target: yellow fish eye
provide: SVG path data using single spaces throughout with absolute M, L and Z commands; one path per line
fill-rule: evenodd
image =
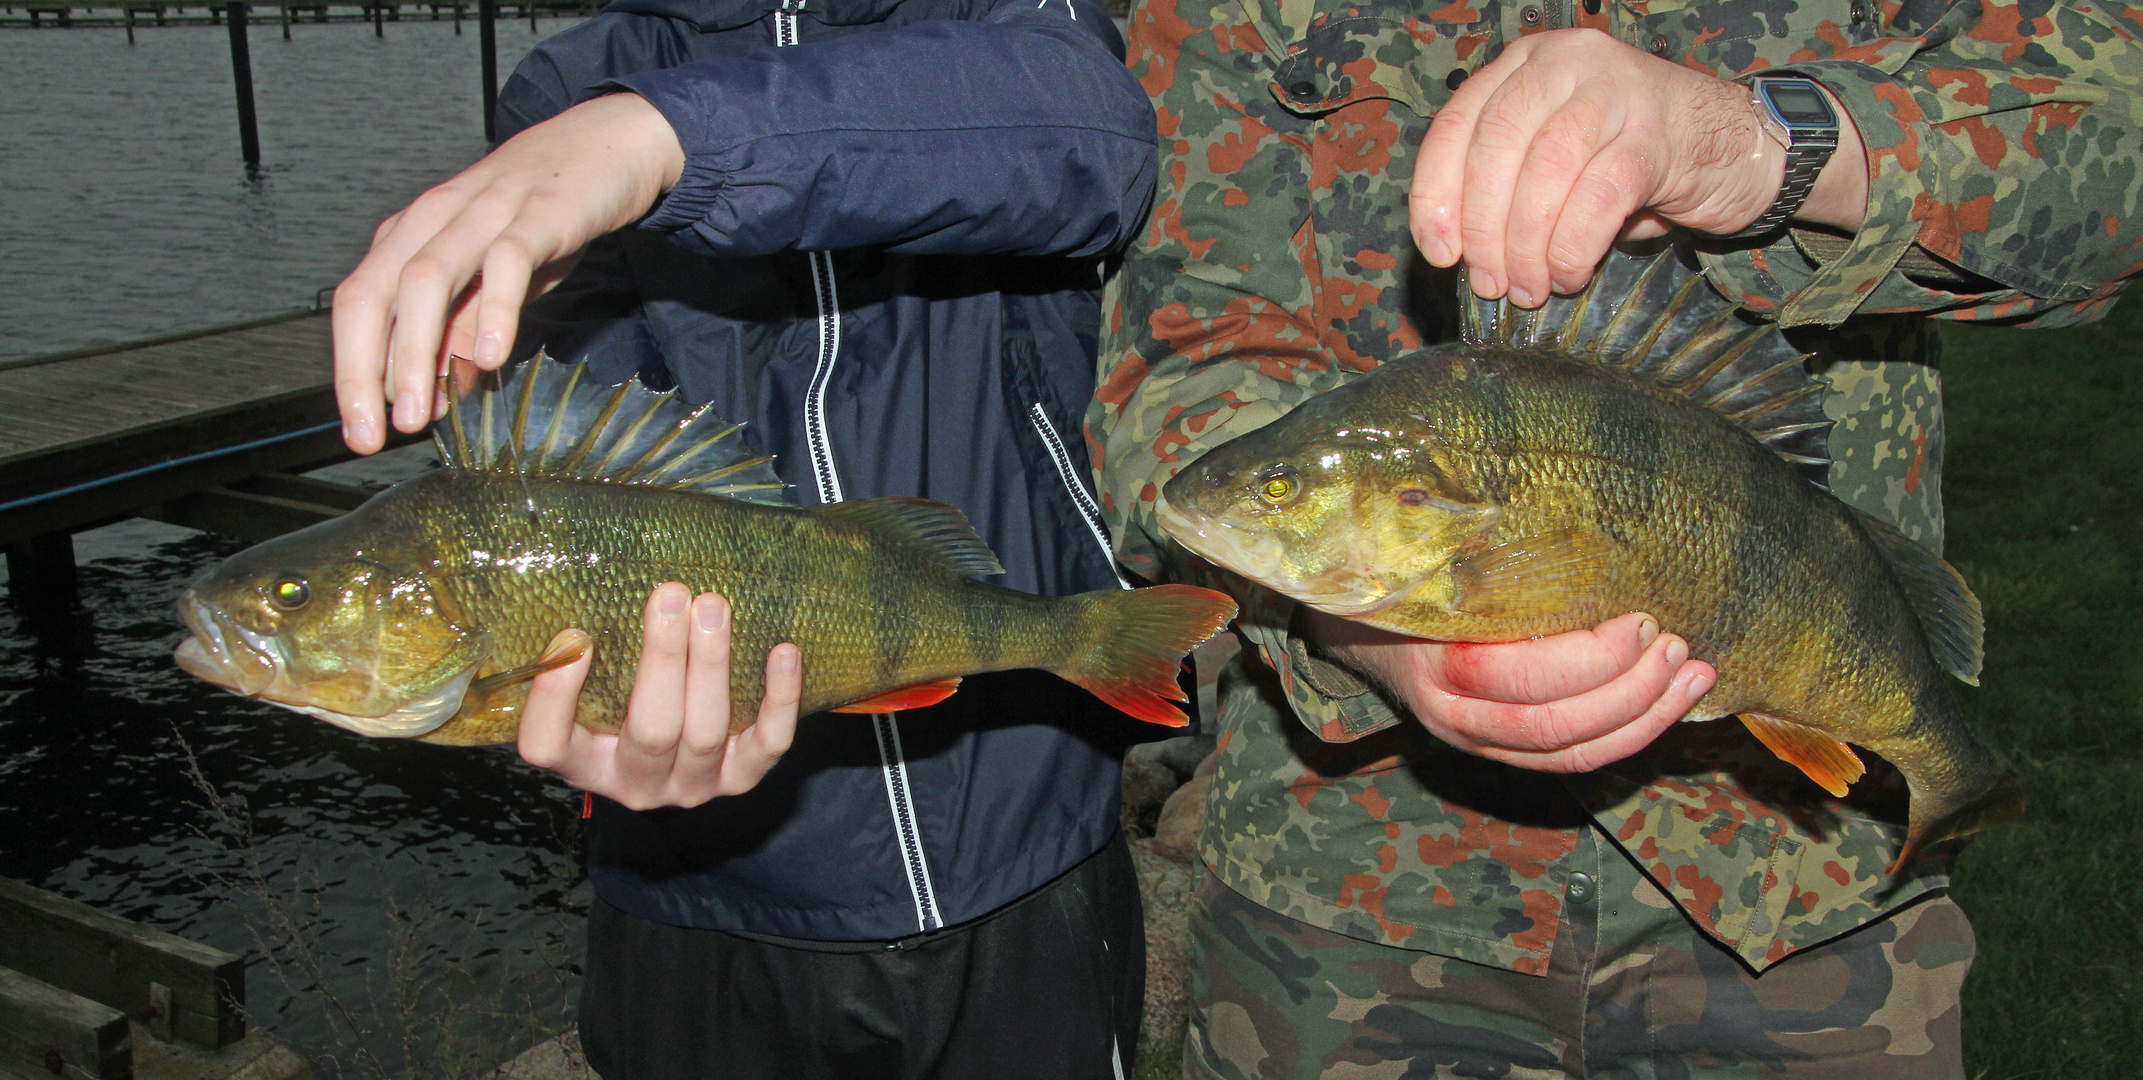
M 1298 482 L 1292 470 L 1283 467 L 1268 474 L 1264 479 L 1260 489 L 1261 496 L 1269 503 L 1278 504 L 1292 497 L 1298 489 Z
M 271 589 L 271 600 L 277 607 L 287 610 L 293 610 L 303 606 L 309 601 L 310 595 L 309 585 L 301 579 L 289 578 L 278 581 Z

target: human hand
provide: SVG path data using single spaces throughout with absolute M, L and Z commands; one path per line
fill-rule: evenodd
M 1490 299 L 1506 294 L 1521 307 L 1537 307 L 1551 294 L 1581 289 L 1614 241 L 1663 235 L 1670 223 L 1706 233 L 1729 235 L 1759 218 L 1774 201 L 1784 177 L 1784 149 L 1762 131 L 1748 88 L 1662 59 L 1592 29 L 1571 29 L 1524 36 L 1465 80 L 1435 117 L 1421 147 L 1409 197 L 1411 234 L 1429 262 L 1444 267 L 1465 260 L 1474 293 Z M 1855 231 L 1864 218 L 1867 195 L 1866 155 L 1857 127 L 1834 101 L 1841 140 L 1795 219 Z
M 740 794 L 754 787 L 790 747 L 796 730 L 801 689 L 800 652 L 795 644 L 777 644 L 766 659 L 766 689 L 754 726 L 730 735 L 731 608 L 724 598 L 710 592 L 693 599 L 683 585 L 671 581 L 653 590 L 644 613 L 642 652 L 624 724 L 615 735 L 597 734 L 574 723 L 575 702 L 593 654 L 534 678 L 520 720 L 518 743 L 523 760 L 555 773 L 570 784 L 637 810 L 661 806 L 693 807 L 719 796 Z
M 620 92 L 582 103 L 513 137 L 470 168 L 420 196 L 377 228 L 369 254 L 336 289 L 333 305 L 335 383 L 345 442 L 358 453 L 374 453 L 384 444 L 383 402 L 392 398 L 392 424 L 402 432 L 419 432 L 430 419 L 445 356 L 466 356 L 486 371 L 502 365 L 511 348 L 522 305 L 562 279 L 587 242 L 642 217 L 681 174 L 684 156 L 675 134 L 659 111 L 638 95 Z
M 1310 609 L 1305 632 L 1323 651 L 1385 689 L 1439 739 L 1461 750 L 1507 764 L 1543 772 L 1574 773 L 1590 771 L 1636 753 L 1691 710 L 1717 680 L 1714 667 L 1689 658 L 1685 640 L 1659 631 L 1658 622 L 1641 612 L 1621 616 L 1589 629 L 1507 644 L 1447 644 L 1402 636 Z

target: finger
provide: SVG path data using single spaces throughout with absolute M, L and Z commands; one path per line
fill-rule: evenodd
M 731 740 L 733 749 L 724 763 L 722 789 L 725 794 L 736 794 L 753 788 L 791 747 L 797 727 L 802 689 L 800 650 L 792 643 L 781 643 L 771 649 L 766 660 L 764 692 L 754 725 Z
M 1543 65 L 1532 65 L 1516 71 L 1491 94 L 1474 123 L 1473 137 L 1466 149 L 1459 229 L 1468 269 L 1468 280 L 1476 294 L 1488 299 L 1505 294 L 1511 282 L 1506 252 L 1512 202 L 1518 180 L 1536 136 L 1564 95 L 1565 76 L 1546 73 Z M 1541 296 L 1512 297 L 1523 306 L 1538 306 Z
M 1687 644 L 1677 636 L 1661 634 L 1630 669 L 1603 686 L 1575 696 L 1542 704 L 1518 705 L 1458 697 L 1441 702 L 1444 722 L 1479 753 L 1492 748 L 1532 752 L 1554 752 L 1592 741 L 1646 714 L 1667 691 L 1689 657 Z
M 1460 227 L 1467 150 L 1473 139 L 1475 121 L 1483 105 L 1517 64 L 1528 46 L 1523 40 L 1510 46 L 1499 58 L 1468 76 L 1434 118 L 1418 154 L 1409 192 L 1410 230 L 1428 262 L 1441 267 L 1454 266 L 1465 254 Z
M 476 335 L 471 356 L 477 365 L 487 370 L 495 369 L 505 362 L 511 348 L 519 318 L 529 290 L 533 267 L 527 240 L 510 229 L 492 243 L 485 254 L 477 307 Z
M 388 396 L 390 420 L 396 429 L 410 434 L 420 430 L 428 421 L 434 386 L 444 352 L 447 313 L 461 297 L 475 273 L 475 262 L 436 238 L 403 265 L 395 293 L 395 321 L 388 340 L 385 390 Z
M 725 598 L 711 592 L 697 597 L 692 604 L 692 627 L 686 667 L 683 707 L 683 723 L 680 741 L 680 767 L 704 768 L 710 773 L 717 773 L 729 740 L 730 724 L 731 609 Z
M 1589 772 L 1640 752 L 1662 733 L 1689 714 L 1716 682 L 1716 670 L 1703 661 L 1689 661 L 1681 668 L 1664 694 L 1640 717 L 1597 738 L 1558 751 L 1539 753 L 1494 749 L 1483 751 L 1483 756 L 1515 766 L 1543 772 L 1566 773 Z
M 1551 257 L 1551 243 L 1556 239 L 1560 222 L 1570 217 L 1569 204 L 1599 153 L 1612 142 L 1623 121 L 1621 102 L 1600 92 L 1600 80 L 1582 82 L 1571 97 L 1545 119 L 1525 151 L 1524 162 L 1514 182 L 1504 241 L 1507 285 L 1514 303 L 1529 308 L 1545 301 L 1554 289 L 1557 268 Z M 1630 205 L 1605 222 L 1608 237 L 1634 204 Z M 1588 186 L 1586 196 L 1595 198 L 1600 192 Z
M 1645 194 L 1655 189 L 1655 157 L 1644 154 L 1637 141 L 1624 137 L 1614 140 L 1593 158 L 1571 189 L 1562 208 L 1545 253 L 1553 291 L 1568 293 L 1581 289 L 1619 237 L 1640 238 L 1632 232 L 1642 232 L 1647 215 L 1640 210 Z M 1664 229 L 1646 235 L 1663 235 Z
M 367 270 L 369 259 L 337 285 L 331 304 L 331 329 L 336 399 L 345 443 L 361 455 L 376 452 L 384 445 L 383 399 L 384 345 L 388 330 L 391 291 L 380 284 Z
M 682 725 L 685 666 L 688 646 L 687 612 L 690 592 L 678 582 L 665 582 L 652 591 L 643 615 L 642 648 L 627 711 L 627 718 L 619 733 L 617 773 L 620 784 L 652 794 L 666 787 Z
M 1542 704 L 1578 695 L 1605 686 L 1631 669 L 1660 634 L 1657 621 L 1645 613 L 1629 613 L 1590 628 L 1511 644 L 1450 644 L 1442 650 L 1440 671 L 1431 672 L 1432 681 L 1443 688 L 1466 697 L 1516 704 Z
M 578 695 L 592 662 L 592 644 L 580 658 L 571 663 L 537 675 L 531 682 L 518 724 L 517 747 L 522 758 L 530 764 L 545 769 L 558 770 L 569 763 Z M 587 637 L 580 630 L 567 629 L 554 636 L 546 651 L 565 647 L 573 637 Z

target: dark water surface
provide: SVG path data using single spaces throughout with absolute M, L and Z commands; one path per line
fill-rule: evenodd
M 578 797 L 505 751 L 455 750 L 358 737 L 297 714 L 232 697 L 181 674 L 169 660 L 181 634 L 171 604 L 186 581 L 241 544 L 139 520 L 78 536 L 83 613 L 74 625 L 35 635 L 0 604 L 0 873 L 234 952 L 247 953 L 250 1021 L 301 1050 L 322 1077 L 471 1075 L 567 1024 L 578 916 L 586 901 L 577 852 Z M 380 218 L 482 153 L 475 30 L 456 38 L 449 23 L 391 23 L 382 42 L 367 24 L 299 25 L 286 45 L 272 23 L 251 33 L 266 173 L 249 182 L 239 156 L 224 28 L 142 28 L 130 49 L 121 30 L 0 31 L 0 358 L 235 320 L 308 303 L 356 262 Z M 525 23 L 500 25 L 502 72 L 536 39 Z M 408 454 L 399 465 L 354 470 L 378 478 L 413 467 Z

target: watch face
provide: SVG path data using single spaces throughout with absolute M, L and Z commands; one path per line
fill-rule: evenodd
M 1812 84 L 1802 81 L 1787 82 L 1765 82 L 1761 84 L 1761 90 L 1775 112 L 1784 123 L 1791 126 L 1834 126 L 1836 119 L 1824 95 Z

